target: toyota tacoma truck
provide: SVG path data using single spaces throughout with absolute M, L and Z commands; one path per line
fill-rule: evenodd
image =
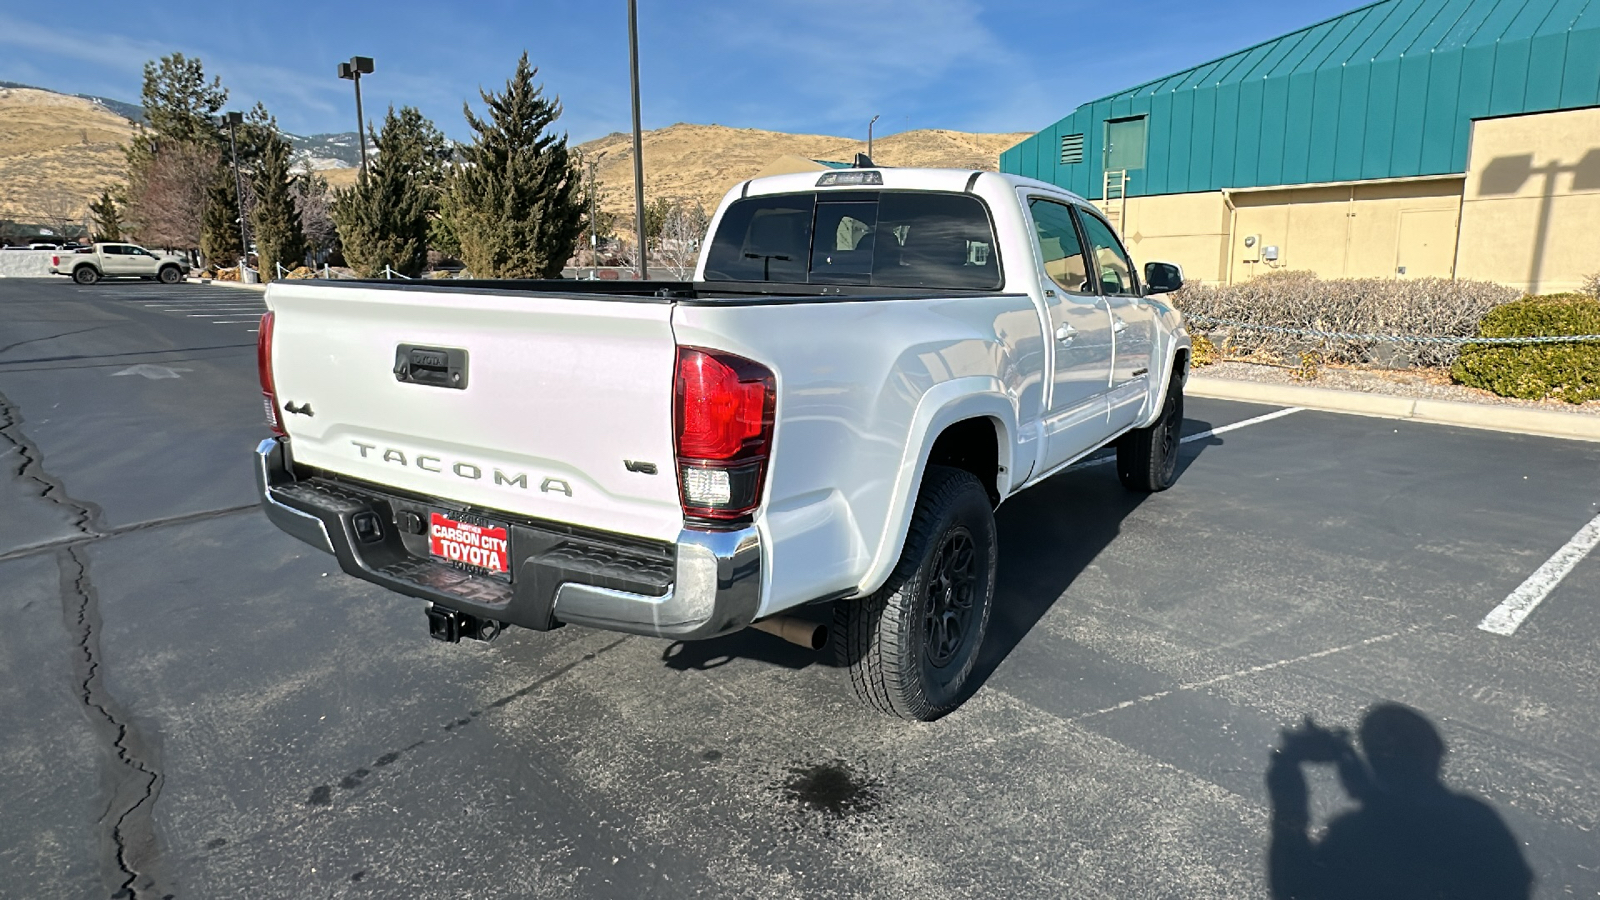
M 1004 501 L 1111 443 L 1120 480 L 1133 491 L 1162 491 L 1174 481 L 1190 340 L 1180 314 L 1157 295 L 1182 285 L 1178 266 L 1151 262 L 1139 273 L 1110 225 L 1091 204 L 1050 184 L 993 172 L 859 168 L 758 178 L 735 186 L 717 209 L 691 282 L 463 281 L 459 282 L 273 282 L 259 333 L 259 370 L 266 417 L 275 434 L 257 446 L 255 467 L 263 509 L 282 530 L 334 556 L 345 573 L 424 601 L 433 638 L 487 640 L 511 625 L 540 631 L 570 624 L 677 640 L 708 639 L 752 626 L 818 645 L 829 638 L 865 704 L 901 718 L 933 720 L 959 705 L 991 615 L 999 550 L 993 512 Z M 830 636 L 787 614 L 811 603 L 833 605 Z
M 166 284 L 177 284 L 191 269 L 187 259 L 173 255 L 156 253 L 134 244 L 122 243 L 95 243 L 92 247 L 69 253 L 65 252 L 51 256 L 50 273 L 71 276 L 77 283 L 87 285 L 108 277 L 137 277 L 147 279 L 157 279 Z

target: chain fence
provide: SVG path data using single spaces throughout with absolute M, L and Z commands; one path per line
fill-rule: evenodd
M 1541 344 L 1600 341 L 1600 334 L 1578 335 L 1492 337 L 1475 337 L 1444 335 L 1410 335 L 1325 331 L 1313 329 L 1282 327 L 1214 317 L 1192 313 L 1184 315 L 1188 322 L 1210 328 L 1232 328 L 1288 337 L 1336 340 L 1364 343 L 1391 343 L 1421 345 L 1440 345 L 1459 346 L 1471 344 L 1493 345 L 1498 344 Z

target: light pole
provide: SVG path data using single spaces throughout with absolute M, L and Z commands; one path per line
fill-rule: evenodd
M 589 189 L 591 253 L 591 269 L 590 280 L 594 280 L 597 276 L 598 256 L 597 221 L 596 222 L 597 199 L 595 194 L 596 174 L 596 163 L 591 159 L 588 163 L 589 175 Z
M 639 280 L 646 280 L 648 276 L 643 175 L 641 137 L 636 0 L 628 0 L 628 12 L 632 106 L 632 134 L 634 165 L 634 182 Z
M 347 62 L 338 63 L 338 74 L 341 79 L 353 80 L 354 86 L 358 126 L 357 132 L 361 163 L 361 177 L 365 179 L 367 172 L 366 132 L 361 99 L 360 78 L 361 74 L 371 74 L 374 70 L 374 61 L 371 57 L 354 56 Z
M 869 122 L 868 137 L 868 146 L 867 155 L 870 161 L 872 156 L 873 148 L 873 127 L 875 123 L 881 116 L 875 114 Z
M 236 184 L 236 194 L 239 216 L 242 255 L 240 260 L 239 281 L 247 282 L 246 272 L 248 265 L 248 222 L 243 203 L 242 180 L 238 161 L 236 141 L 236 127 L 242 123 L 243 115 L 238 112 L 229 112 L 224 116 L 229 130 L 231 156 Z

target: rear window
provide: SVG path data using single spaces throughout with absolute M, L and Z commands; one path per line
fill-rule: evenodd
M 942 289 L 1000 289 L 1002 282 L 992 223 L 982 202 L 971 195 L 927 192 L 845 191 L 756 197 L 736 201 L 726 210 L 708 252 L 705 275 L 707 281 L 775 282 Z

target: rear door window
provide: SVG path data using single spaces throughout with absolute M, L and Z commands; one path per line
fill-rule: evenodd
M 750 198 L 737 201 L 725 212 L 707 255 L 706 280 L 840 284 L 864 286 L 994 290 L 1003 284 L 992 224 L 983 203 L 972 195 L 929 192 L 843 191 Z
M 1097 289 L 1089 277 L 1084 255 L 1070 209 L 1066 204 L 1036 198 L 1029 201 L 1042 262 L 1047 275 L 1063 290 L 1079 294 L 1095 294 Z

